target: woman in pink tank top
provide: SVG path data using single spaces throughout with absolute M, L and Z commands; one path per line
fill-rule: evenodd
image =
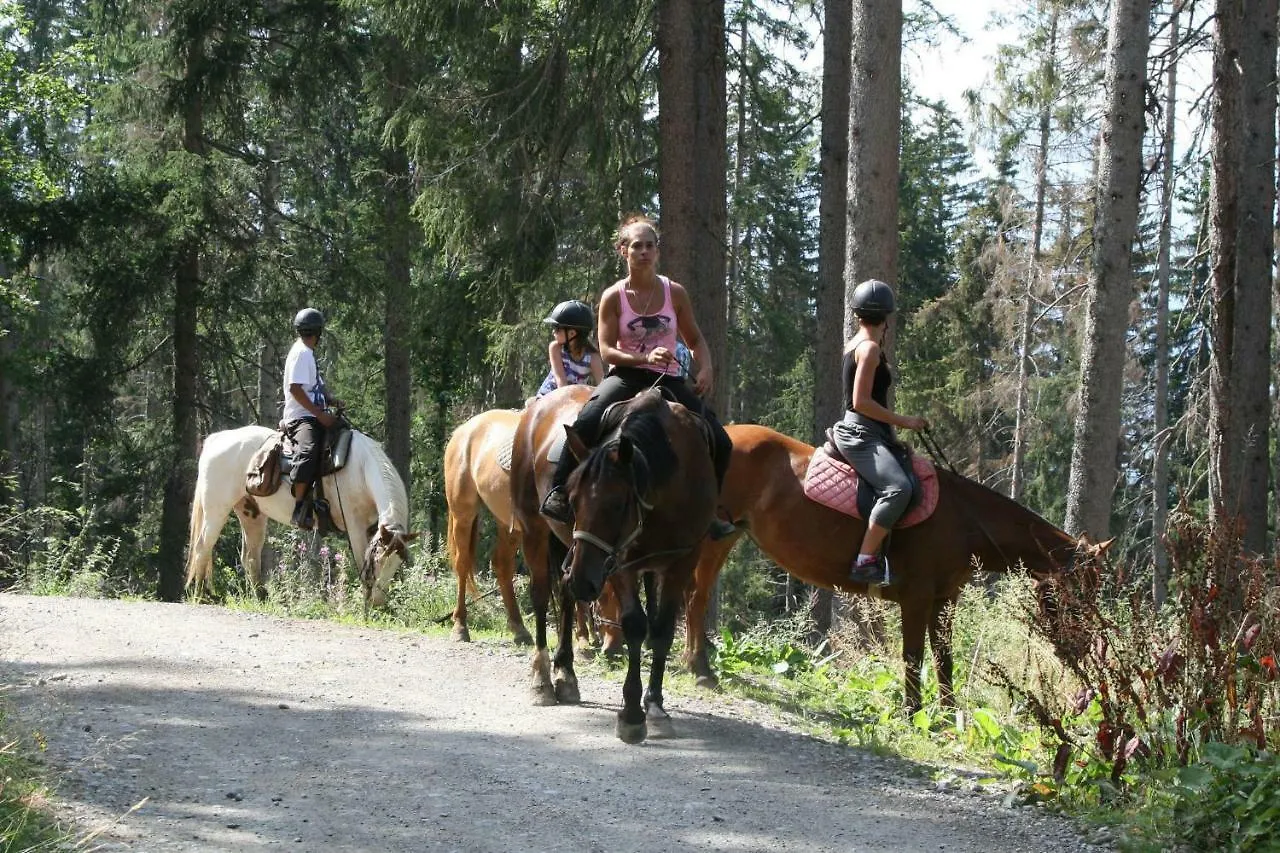
M 715 436 L 713 459 L 718 482 L 722 484 L 732 448 L 731 441 L 711 409 L 700 398 L 711 393 L 715 377 L 710 352 L 693 315 L 691 301 L 683 286 L 656 272 L 659 249 L 658 233 L 652 219 L 634 215 L 623 222 L 619 230 L 617 248 L 627 265 L 627 275 L 605 290 L 598 310 L 599 350 L 610 371 L 581 410 L 573 428 L 589 446 L 597 442 L 601 417 L 609 404 L 630 398 L 653 385 L 663 385 L 684 406 L 705 416 Z M 557 467 L 552 488 L 541 509 L 549 517 L 566 522 L 571 521 L 571 509 L 563 489 L 575 462 L 571 454 L 563 453 Z M 692 386 L 684 379 L 676 348 L 679 338 L 688 346 L 696 366 Z M 734 526 L 718 516 L 709 533 L 717 539 L 734 532 Z

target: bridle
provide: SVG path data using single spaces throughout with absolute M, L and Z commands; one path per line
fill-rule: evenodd
M 630 531 L 616 542 L 611 543 L 589 531 L 575 527 L 572 532 L 573 543 L 586 542 L 605 553 L 604 577 L 606 581 L 617 573 L 659 557 L 687 553 L 697 547 L 701 537 L 690 546 L 649 552 L 627 561 L 619 561 L 618 557 L 634 544 L 643 534 L 647 514 L 655 508 L 640 493 L 634 482 L 631 482 L 624 515 L 630 512 L 632 505 L 635 509 L 636 522 Z M 633 448 L 633 453 L 640 458 L 642 464 L 648 464 L 639 449 Z M 569 561 L 565 560 L 565 572 L 567 576 Z
M 406 533 L 398 527 L 386 528 L 392 535 L 391 541 L 384 546 L 381 542 L 378 529 L 375 527 L 366 550 L 360 572 L 360 576 L 365 590 L 364 602 L 366 613 L 374 591 L 380 591 L 385 597 L 389 591 L 390 579 L 384 584 L 379 582 L 376 569 L 393 553 L 399 554 L 405 569 L 411 568 L 411 557 L 408 546 L 401 537 Z

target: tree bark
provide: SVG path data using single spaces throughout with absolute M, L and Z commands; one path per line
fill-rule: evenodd
M 822 98 L 821 106 L 819 227 L 819 268 L 815 298 L 817 323 L 813 357 L 813 414 L 810 441 L 816 446 L 825 440 L 825 431 L 842 416 L 845 405 L 841 398 L 842 384 L 839 369 L 844 331 L 846 216 L 848 165 L 852 6 L 851 0 L 827 0 L 824 6 Z M 810 599 L 810 614 L 816 635 L 825 636 L 831 628 L 833 593 L 818 587 Z
M 164 490 L 158 548 L 158 595 L 161 600 L 175 602 L 182 598 L 184 575 L 184 555 L 196 476 L 198 433 L 196 399 L 199 370 L 199 353 L 196 339 L 202 251 L 200 229 L 192 228 L 177 254 L 172 322 L 173 346 L 173 376 L 171 470 Z M 201 85 L 188 86 L 189 98 L 183 106 L 183 150 L 190 154 L 204 157 L 204 104 Z M 204 58 L 203 43 L 197 38 L 188 47 L 185 71 L 188 82 L 200 73 Z
M 1238 455 L 1238 514 L 1244 524 L 1242 546 L 1258 554 L 1268 550 L 1268 523 L 1272 292 L 1276 179 L 1276 136 L 1277 0 L 1238 0 L 1241 17 L 1239 63 L 1241 79 L 1242 137 L 1239 168 L 1239 236 L 1237 242 L 1235 317 L 1229 403 L 1236 440 L 1226 449 Z
M 385 278 L 384 313 L 384 386 L 385 449 L 408 489 L 411 485 L 412 375 L 411 371 L 412 325 L 411 253 L 416 231 L 411 215 L 412 187 L 408 157 L 398 142 L 387 140 L 381 152 L 383 175 L 383 259 Z M 388 36 L 384 45 L 388 100 L 385 115 L 389 119 L 398 108 L 408 81 L 408 60 L 398 39 Z
M 711 353 L 715 375 L 715 389 L 710 404 L 723 413 L 732 374 L 727 356 L 726 209 L 727 132 L 725 14 L 724 0 L 658 0 L 657 37 L 659 60 L 659 188 L 663 271 L 688 289 L 695 315 Z
M 1144 82 L 1149 39 L 1150 0 L 1114 0 L 1110 17 L 1106 76 L 1107 108 L 1103 123 L 1096 195 L 1093 265 L 1086 322 L 1070 478 L 1067 497 L 1066 530 L 1104 539 L 1109 531 L 1112 498 L 1118 474 L 1118 452 L 1125 355 L 1125 335 L 1134 288 L 1131 270 L 1131 251 L 1136 228 L 1144 123 Z
M 1181 0 L 1173 4 L 1169 24 L 1170 50 L 1165 82 L 1162 150 L 1161 215 L 1158 238 L 1155 355 L 1155 378 L 1152 465 L 1153 498 L 1152 511 L 1153 597 L 1156 608 L 1162 606 L 1168 595 L 1169 568 L 1164 539 L 1168 513 L 1168 457 L 1167 453 L 1169 380 L 1168 315 L 1171 264 L 1170 266 L 1174 179 L 1175 133 L 1179 24 Z
M 851 49 L 846 217 L 844 340 L 856 333 L 857 324 L 848 306 L 852 290 L 865 279 L 876 278 L 895 284 L 898 270 L 898 196 L 900 163 L 902 0 L 852 0 L 850 42 Z M 895 322 L 891 314 L 885 347 L 891 354 Z

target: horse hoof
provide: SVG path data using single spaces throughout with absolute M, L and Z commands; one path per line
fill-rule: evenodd
M 718 677 L 714 675 L 702 675 L 698 676 L 695 683 L 697 687 L 717 692 L 721 690 Z
M 597 653 L 596 648 L 588 644 L 575 646 L 575 656 L 585 660 L 590 660 L 594 659 Z
M 556 681 L 554 692 L 555 697 L 559 703 L 566 704 L 580 704 L 581 700 L 578 686 L 576 682 L 565 679 L 561 679 Z
M 260 586 L 255 589 L 257 601 L 264 604 L 268 598 L 268 593 L 266 587 Z
M 522 628 L 518 630 L 513 631 L 513 641 L 516 646 L 529 646 L 533 644 L 533 640 L 532 637 L 527 630 Z
M 606 645 L 601 649 L 601 653 L 607 658 L 613 660 L 619 659 L 626 655 L 625 645 L 621 644 L 615 645 Z
M 533 706 L 543 707 L 556 705 L 558 702 L 555 689 L 548 684 L 542 685 L 535 685 L 530 688 L 530 694 Z
M 458 642 L 471 642 L 471 638 L 467 627 L 462 625 L 456 625 L 451 633 L 451 640 Z
M 615 735 L 626 744 L 640 744 L 646 739 L 647 731 L 646 721 L 642 721 L 638 723 L 626 723 L 621 712 L 619 712 L 615 727 Z

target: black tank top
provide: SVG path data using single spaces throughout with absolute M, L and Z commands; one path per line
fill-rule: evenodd
M 871 395 L 872 399 L 887 408 L 888 404 L 888 391 L 892 383 L 892 376 L 883 350 L 874 375 Z M 849 349 L 844 352 L 842 361 L 843 389 L 845 409 L 852 412 L 852 394 L 855 381 L 857 364 L 854 355 L 854 349 Z

